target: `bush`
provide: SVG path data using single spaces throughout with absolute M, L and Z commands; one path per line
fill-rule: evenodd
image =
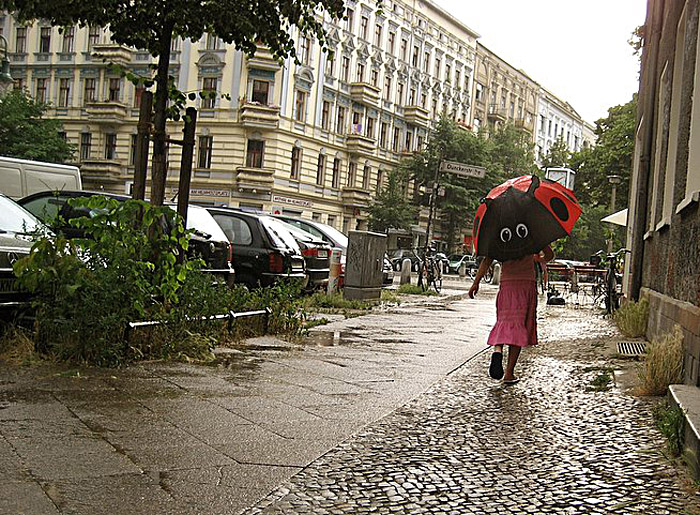
M 629 301 L 623 304 L 620 309 L 614 312 L 613 318 L 623 335 L 630 337 L 640 337 L 645 335 L 646 331 L 649 313 L 649 302 L 648 298 L 643 298 L 638 302 Z
M 684 410 L 677 406 L 670 406 L 668 402 L 661 402 L 654 407 L 653 412 L 653 416 L 656 424 L 661 433 L 666 437 L 668 449 L 673 456 L 680 456 L 684 440 L 685 414 Z
M 640 366 L 638 373 L 640 381 L 640 393 L 647 395 L 664 395 L 669 385 L 683 382 L 683 335 L 680 326 L 676 325 L 671 333 L 665 335 L 659 340 L 655 340 L 648 344 L 644 362 Z

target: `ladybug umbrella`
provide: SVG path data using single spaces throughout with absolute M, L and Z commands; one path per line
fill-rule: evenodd
M 475 253 L 480 256 L 488 256 L 500 261 L 506 261 L 537 253 L 550 243 L 571 233 L 574 224 L 581 214 L 581 208 L 573 192 L 556 182 L 534 176 L 522 176 L 510 180 L 492 189 L 484 199 L 477 210 L 473 225 L 473 240 L 475 244 Z

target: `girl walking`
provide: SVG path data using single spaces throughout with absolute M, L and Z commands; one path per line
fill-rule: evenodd
M 519 379 L 513 374 L 522 347 L 537 345 L 536 311 L 537 303 L 537 292 L 535 268 L 535 262 L 545 263 L 551 261 L 555 255 L 548 244 L 540 253 L 527 255 L 517 259 L 502 262 L 500 285 L 496 301 L 497 321 L 488 338 L 488 344 L 493 346 L 489 375 L 494 379 L 503 379 L 506 385 L 516 384 Z M 493 258 L 487 257 L 481 263 L 469 292 L 469 297 L 473 299 L 478 292 L 480 282 L 493 262 Z M 508 358 L 505 373 L 503 367 L 503 345 L 508 345 Z

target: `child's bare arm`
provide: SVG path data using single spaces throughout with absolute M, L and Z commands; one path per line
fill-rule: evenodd
M 469 294 L 469 297 L 473 299 L 478 292 L 479 284 L 481 280 L 488 270 L 494 260 L 490 257 L 486 257 L 481 263 L 478 270 L 468 294 Z

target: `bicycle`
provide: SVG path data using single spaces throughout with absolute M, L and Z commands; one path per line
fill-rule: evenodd
M 420 271 L 418 275 L 418 284 L 424 292 L 426 291 L 432 286 L 438 294 L 440 292 L 442 285 L 442 270 L 441 263 L 435 259 L 435 249 L 429 248 L 425 256 L 420 265 Z
M 622 248 L 615 252 L 607 254 L 603 250 L 598 251 L 595 255 L 600 257 L 602 262 L 606 263 L 606 271 L 603 279 L 594 290 L 595 294 L 594 301 L 594 305 L 599 305 L 602 300 L 607 314 L 612 315 L 614 311 L 618 310 L 620 306 L 620 299 L 622 295 L 618 290 L 618 264 L 621 256 L 627 253 L 631 253 L 630 249 Z

